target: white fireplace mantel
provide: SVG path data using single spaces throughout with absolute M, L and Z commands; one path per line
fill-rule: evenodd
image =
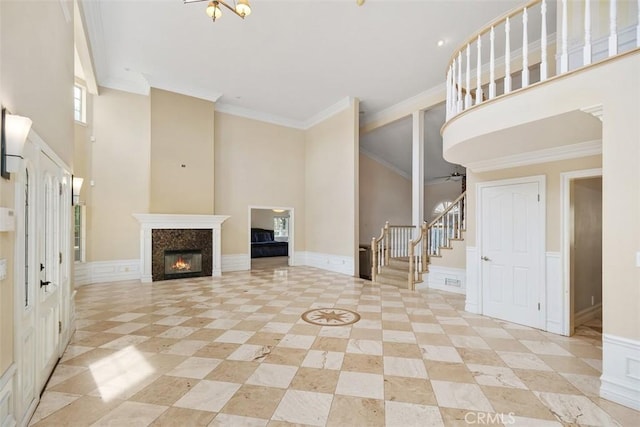
M 221 267 L 221 225 L 230 216 L 220 215 L 200 215 L 178 214 L 148 214 L 138 213 L 132 215 L 137 219 L 141 226 L 140 237 L 140 258 L 141 282 L 152 282 L 152 229 L 212 229 L 212 276 L 221 276 L 222 272 Z

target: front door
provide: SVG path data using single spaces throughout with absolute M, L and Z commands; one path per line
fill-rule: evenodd
M 59 353 L 60 289 L 60 266 L 62 257 L 60 241 L 60 218 L 62 193 L 61 182 L 62 171 L 46 154 L 40 153 L 40 165 L 38 201 L 40 207 L 38 219 L 38 267 L 37 316 L 38 376 L 38 389 L 42 389 L 57 362 Z
M 539 181 L 515 184 L 489 186 L 481 188 L 481 224 L 480 222 L 483 314 L 516 323 L 534 327 L 542 327 L 540 320 L 540 298 L 543 281 L 541 258 L 543 229 L 541 219 L 543 213 L 539 207 Z

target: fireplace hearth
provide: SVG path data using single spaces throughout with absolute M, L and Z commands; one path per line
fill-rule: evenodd
M 202 260 L 202 250 L 164 250 L 164 279 L 168 280 L 173 279 L 192 277 L 198 277 L 203 275 Z

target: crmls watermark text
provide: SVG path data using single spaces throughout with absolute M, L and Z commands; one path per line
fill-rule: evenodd
M 502 424 L 507 425 L 514 424 L 516 420 L 512 411 L 507 414 L 501 413 L 472 412 L 467 412 L 464 417 L 464 419 L 467 424 L 474 425 Z

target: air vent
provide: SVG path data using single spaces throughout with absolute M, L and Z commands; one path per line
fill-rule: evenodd
M 457 279 L 449 278 L 445 278 L 445 280 L 444 284 L 447 286 L 461 287 L 461 281 Z

